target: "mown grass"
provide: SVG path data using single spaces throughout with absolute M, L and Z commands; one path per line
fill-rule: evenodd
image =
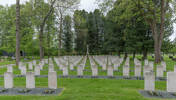
M 149 98 L 145 98 L 139 94 L 138 90 L 143 90 L 144 86 L 144 81 L 142 80 L 129 80 L 103 79 L 79 79 L 59 78 L 58 81 L 58 87 L 60 88 L 64 88 L 64 90 L 60 95 L 56 96 L 0 96 L 0 100 L 24 100 L 22 99 L 29 100 L 171 100 L 169 99 L 165 99 Z M 46 78 L 36 78 L 36 87 L 47 87 L 48 85 L 48 79 Z M 14 83 L 15 87 L 25 87 L 25 78 L 14 78 Z M 165 91 L 166 89 L 166 82 L 164 81 L 156 81 L 156 90 L 161 90 Z M 167 70 L 169 70 L 173 71 L 174 69 L 175 62 L 171 60 L 170 60 L 166 55 L 165 60 L 167 64 Z M 130 62 L 131 70 L 134 70 L 134 64 L 131 58 Z M 86 65 L 86 69 L 90 69 L 90 64 L 88 59 Z M 69 74 L 74 75 L 78 74 L 74 71 L 69 71 Z M 0 78 L 0 86 L 3 87 L 3 78 Z M 4 68 L 0 70 L 0 74 L 2 74 L 7 70 Z M 48 73 L 47 71 L 41 71 L 42 76 L 43 75 L 47 75 Z M 122 72 L 116 72 L 113 74 L 118 75 L 122 75 Z M 91 75 L 91 72 L 84 72 L 84 75 Z M 99 72 L 99 75 L 106 75 L 106 72 Z M 20 74 L 19 73 L 16 67 L 15 68 L 14 73 Z M 62 71 L 58 71 L 58 75 L 62 75 Z M 44 68 L 45 70 L 49 69 L 48 68 L 47 64 Z M 131 72 L 130 75 L 133 76 L 135 72 Z M 119 70 L 122 71 L 122 64 Z M 149 57 L 150 60 L 153 60 L 153 58 Z M 58 69 L 57 65 L 56 67 L 55 65 L 55 69 Z M 140 58 L 140 55 L 136 57 Z M 165 74 L 166 76 L 166 71 Z

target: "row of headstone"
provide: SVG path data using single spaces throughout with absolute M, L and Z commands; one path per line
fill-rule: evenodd
M 13 79 L 14 77 L 12 72 L 8 72 L 4 73 L 4 88 L 8 88 L 6 89 L 11 88 L 15 87 L 14 86 L 14 81 L 13 83 L 14 80 Z M 54 70 L 53 72 L 49 72 L 48 75 L 48 88 L 53 89 L 57 89 L 57 74 Z M 31 72 L 27 72 L 26 75 L 26 88 L 31 89 L 35 88 L 35 73 Z
M 144 80 L 145 78 L 144 83 L 144 90 L 149 91 L 155 91 L 155 76 L 154 72 L 150 71 L 147 71 L 145 74 Z M 176 80 L 176 72 L 167 72 L 167 92 L 176 92 L 176 87 L 175 86 L 176 82 L 175 78 Z
M 71 69 L 69 70 L 74 70 L 74 67 L 78 65 L 78 63 L 84 58 L 81 56 L 63 56 L 65 57 L 54 58 L 55 61 L 60 70 L 68 70 L 69 67 Z
M 116 71 L 118 71 L 118 66 L 119 68 L 123 61 L 123 58 L 119 58 L 118 56 L 93 56 L 93 58 L 102 68 L 102 70 L 108 70 L 108 66 L 113 66 L 113 70 Z

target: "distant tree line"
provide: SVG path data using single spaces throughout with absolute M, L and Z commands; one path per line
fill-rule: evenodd
M 36 55 L 43 59 L 44 56 L 51 55 L 55 56 L 59 55 L 64 55 L 87 54 L 87 46 L 90 54 L 115 54 L 119 55 L 123 53 L 127 58 L 128 54 L 133 54 L 133 58 L 137 54 L 142 54 L 144 59 L 146 59 L 148 53 L 155 53 L 155 62 L 161 62 L 161 52 L 169 52 L 174 54 L 176 46 L 175 47 L 175 42 L 171 42 L 169 38 L 173 33 L 174 13 L 174 8 L 168 5 L 176 5 L 172 0 L 147 0 L 143 1 L 139 0 L 102 0 L 99 5 L 100 9 L 97 9 L 92 12 L 88 12 L 84 10 L 77 10 L 78 5 L 80 2 L 80 0 L 49 0 L 49 2 L 45 2 L 44 0 L 30 0 L 24 4 L 19 4 L 19 0 L 17 0 L 17 4 L 9 6 L 0 6 L 0 50 L 8 52 L 16 52 L 17 58 L 21 51 L 25 52 L 29 56 Z

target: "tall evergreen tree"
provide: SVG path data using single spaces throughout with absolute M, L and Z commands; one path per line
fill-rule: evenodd
M 67 16 L 66 15 L 64 19 L 63 23 L 64 21 L 63 26 L 63 42 L 64 46 L 63 44 L 65 50 L 67 51 L 65 52 L 69 52 L 68 53 L 72 51 L 73 38 L 72 27 L 72 20 L 70 16 L 68 15 Z

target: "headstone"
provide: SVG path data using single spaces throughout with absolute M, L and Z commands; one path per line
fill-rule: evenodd
M 148 65 L 149 63 L 147 59 L 144 60 L 144 65 Z
M 166 62 L 162 61 L 161 64 L 163 67 L 163 71 L 166 71 Z
M 45 65 L 41 62 L 40 61 L 38 65 L 41 71 L 42 69 L 43 71 L 43 65 Z
M 21 69 L 21 75 L 26 75 L 26 66 L 22 66 Z
M 33 60 L 33 65 L 36 66 L 36 60 Z
M 150 65 L 145 65 L 143 68 L 143 74 L 145 77 L 145 72 L 152 71 L 153 71 L 152 67 L 148 66 Z
M 40 67 L 39 66 L 35 66 L 35 75 L 40 75 Z
M 114 64 L 114 71 L 118 71 L 119 63 L 120 62 Z
M 4 73 L 4 88 L 8 89 L 9 88 L 13 88 L 13 73 L 11 72 L 8 72 Z
M 83 76 L 83 68 L 80 64 L 77 68 L 77 75 L 79 76 Z
M 98 76 L 98 69 L 96 65 L 93 65 L 92 68 L 92 76 L 94 77 Z
M 28 64 L 28 66 L 29 70 L 33 70 L 33 65 L 30 61 Z
M 135 75 L 136 77 L 140 77 L 141 75 L 141 66 L 142 65 L 139 64 L 135 65 Z
M 31 89 L 35 88 L 35 76 L 33 72 L 27 72 L 26 75 L 26 88 Z
M 57 89 L 57 74 L 54 70 L 53 72 L 48 72 L 48 88 L 53 89 Z
M 123 65 L 123 76 L 129 76 L 129 65 L 125 65 L 124 67 Z
M 153 72 L 154 64 L 154 63 L 150 61 L 149 64 L 149 68 L 150 66 Z
M 54 70 L 54 65 L 53 64 L 49 64 L 48 68 L 49 70 L 49 72 L 53 72 Z
M 164 70 L 162 65 L 158 65 L 157 68 L 157 72 L 156 76 L 159 77 L 163 77 L 163 72 Z
M 112 66 L 108 66 L 107 73 L 107 74 L 109 77 L 113 77 L 113 67 Z
M 144 81 L 144 89 L 147 91 L 154 91 L 155 89 L 155 76 L 154 72 L 150 71 L 146 71 L 148 72 L 145 72 Z
M 105 71 L 106 69 L 106 64 L 104 63 L 103 62 L 102 69 L 103 70 Z
M 68 76 L 68 68 L 69 67 L 65 66 L 61 69 L 64 69 L 62 70 L 63 72 L 63 76 Z
M 7 65 L 7 72 L 13 72 L 13 65 Z
M 174 67 L 174 72 L 176 72 L 176 64 Z
M 167 92 L 176 92 L 176 85 L 175 87 L 176 83 L 176 72 L 167 72 Z
M 74 70 L 74 65 L 72 64 L 70 64 L 70 70 Z

